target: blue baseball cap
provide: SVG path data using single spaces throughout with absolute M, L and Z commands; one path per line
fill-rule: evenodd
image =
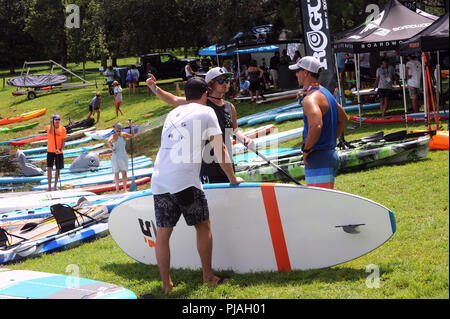
M 57 114 L 54 114 L 52 117 L 53 120 L 57 120 L 57 119 L 61 120 L 61 116 Z

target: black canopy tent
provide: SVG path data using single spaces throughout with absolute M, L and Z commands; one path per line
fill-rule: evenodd
M 415 54 L 422 52 L 444 50 L 449 50 L 449 13 L 447 13 L 434 22 L 434 23 L 424 30 L 400 45 L 400 54 L 406 54 L 410 53 Z
M 431 25 L 427 28 L 410 39 L 404 42 L 400 47 L 400 54 L 420 54 L 422 59 L 422 75 L 425 71 L 425 52 L 430 52 L 437 51 L 437 58 L 436 73 L 437 75 L 436 84 L 437 93 L 436 91 L 437 105 L 439 106 L 441 79 L 440 70 L 439 51 L 449 50 L 449 13 L 446 13 Z M 427 99 L 428 95 L 424 94 L 425 108 L 427 110 L 428 103 Z M 426 86 L 425 77 L 423 78 L 424 92 Z M 426 118 L 427 122 L 430 119 Z
M 333 42 L 333 49 L 336 57 L 336 52 L 346 52 L 355 54 L 355 67 L 359 112 L 361 115 L 360 88 L 359 54 L 366 52 L 374 52 L 395 50 L 399 50 L 400 45 L 405 41 L 411 38 L 429 26 L 434 22 L 433 18 L 413 11 L 403 5 L 397 0 L 391 0 L 385 6 L 381 13 L 372 21 L 349 33 L 344 37 Z M 403 68 L 401 65 L 401 73 L 403 76 Z M 407 111 L 405 104 L 405 116 Z M 340 82 L 338 82 L 340 91 Z M 403 84 L 403 91 L 405 90 Z

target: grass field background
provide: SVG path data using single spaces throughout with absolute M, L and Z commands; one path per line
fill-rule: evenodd
M 289 273 L 265 272 L 238 274 L 231 272 L 220 272 L 231 276 L 231 280 L 223 285 L 212 288 L 202 282 L 201 270 L 174 269 L 172 273 L 176 287 L 168 297 L 163 294 L 157 267 L 140 264 L 125 255 L 109 236 L 68 250 L 45 255 L 2 267 L 68 274 L 68 265 L 77 265 L 81 277 L 122 285 L 139 295 L 151 292 L 159 298 L 340 298 L 449 298 L 449 151 L 430 151 L 427 157 L 418 161 L 397 165 L 385 166 L 337 175 L 335 189 L 368 198 L 389 208 L 394 212 L 398 230 L 388 242 L 370 253 L 353 261 L 326 269 L 306 271 L 293 271 Z M 0 117 L 7 117 L 47 107 L 47 115 L 23 123 L 40 122 L 36 128 L 18 133 L 0 134 L 0 140 L 32 134 L 44 129 L 49 122 L 51 115 L 57 113 L 62 116 L 63 124 L 67 124 L 69 114 L 75 122 L 84 118 L 88 115 L 88 104 L 96 91 L 101 91 L 103 95 L 101 118 L 96 127 L 101 130 L 110 127 L 117 121 L 126 124 L 129 117 L 139 124 L 146 123 L 143 114 L 152 113 L 151 120 L 168 112 L 172 108 L 153 96 L 148 96 L 146 87 L 140 87 L 140 95 L 130 96 L 124 87 L 123 115 L 116 119 L 112 97 L 108 95 L 106 86 L 100 86 L 39 95 L 36 99 L 28 101 L 25 96 L 15 97 L 11 95 L 13 87 L 0 88 Z M 405 129 L 404 124 L 379 125 L 361 125 L 350 122 L 344 134 L 349 141 L 381 131 L 386 134 Z M 155 158 L 159 148 L 161 127 L 138 137 L 134 142 L 134 156 L 145 155 Z M 295 101 L 289 100 L 259 105 L 244 103 L 235 103 L 239 117 Z M 88 63 L 88 80 L 102 82 L 97 63 Z M 378 267 L 380 276 L 379 288 L 369 288 L 371 269 L 371 265 Z M 302 126 L 304 121 L 287 121 L 276 126 L 279 132 Z M 403 113 L 402 101 L 393 101 L 386 115 Z M 164 89 L 176 93 L 174 81 L 166 81 L 158 84 Z M 280 147 L 300 147 L 300 139 L 281 143 Z M 409 129 L 424 129 L 423 123 L 410 123 Z M 135 57 L 119 61 L 120 66 L 134 63 Z M 365 111 L 365 115 L 379 116 L 379 110 Z M 80 72 L 81 66 L 70 65 L 71 69 Z M 148 188 L 148 184 L 138 189 Z M 7 74 L 0 71 L 0 76 Z

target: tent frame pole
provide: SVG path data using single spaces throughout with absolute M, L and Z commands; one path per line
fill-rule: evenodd
M 423 87 L 424 103 L 425 124 L 425 128 L 429 127 L 428 126 L 428 118 L 427 107 L 428 103 L 427 87 L 426 83 L 425 66 L 425 62 L 424 58 L 425 52 L 422 52 L 421 58 L 422 70 Z
M 404 56 L 400 55 L 400 72 L 402 83 L 403 98 L 405 115 L 405 120 L 406 130 L 408 133 L 408 120 L 407 113 L 408 115 L 407 108 L 406 96 L 405 79 L 405 70 L 403 62 L 403 57 Z
M 354 54 L 355 74 L 356 85 L 357 93 L 358 111 L 359 115 L 359 120 L 360 128 L 362 125 L 361 110 L 361 106 L 360 87 L 360 81 L 359 62 L 360 56 L 359 58 L 359 53 L 355 53 L 357 54 Z
M 337 57 L 337 53 L 334 53 L 335 61 L 335 65 L 337 77 L 338 88 L 339 92 L 339 96 L 340 102 L 342 106 L 345 106 L 344 101 L 344 97 L 342 96 L 342 92 L 340 78 L 339 70 L 338 65 Z

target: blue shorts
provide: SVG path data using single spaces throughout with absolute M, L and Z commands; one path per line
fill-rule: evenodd
M 409 96 L 411 97 L 415 95 L 417 100 L 418 97 L 419 91 L 419 89 L 417 88 L 408 86 L 410 87 L 408 87 L 409 91 Z
M 335 150 L 313 150 L 309 155 L 307 159 L 308 163 L 305 167 L 305 177 L 307 186 L 326 188 L 333 189 L 334 185 L 335 178 L 339 164 L 339 156 Z

